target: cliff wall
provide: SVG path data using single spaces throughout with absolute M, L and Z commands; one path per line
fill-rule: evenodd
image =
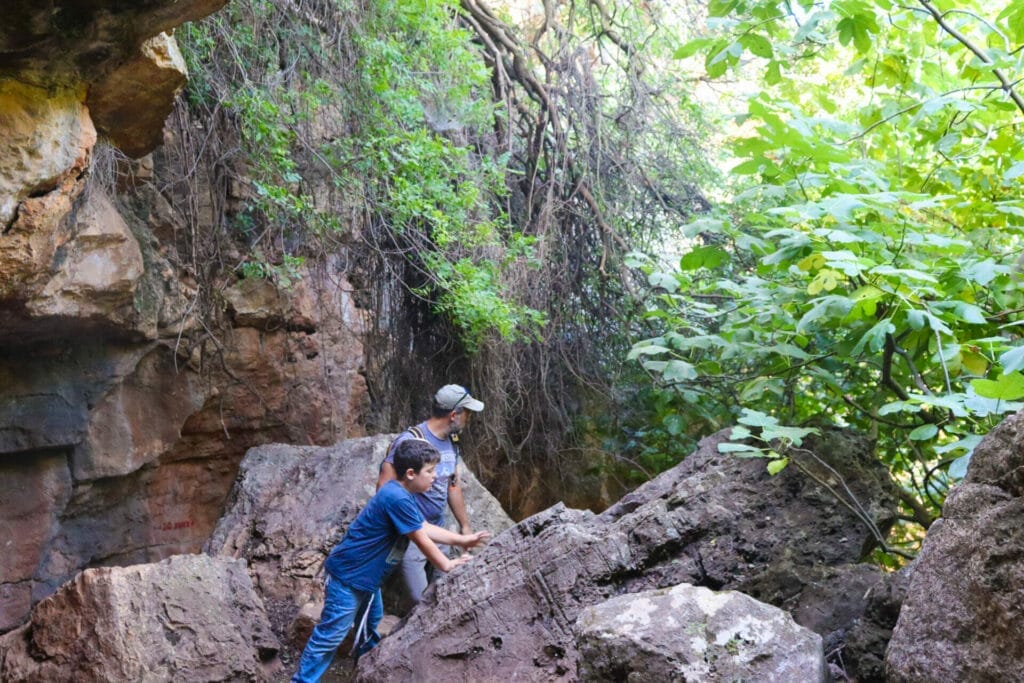
M 198 551 L 219 517 L 242 456 L 250 446 L 272 441 L 323 445 L 364 433 L 367 388 L 362 376 L 364 313 L 357 308 L 342 263 L 328 258 L 304 267 L 291 287 L 280 287 L 266 279 L 240 279 L 228 269 L 212 283 L 198 281 L 194 262 L 181 253 L 183 235 L 211 230 L 215 215 L 181 190 L 160 184 L 161 168 L 175 160 L 158 151 L 191 123 L 168 116 L 188 75 L 170 30 L 220 9 L 225 0 L 153 0 L 135 3 L 93 0 L 89 2 L 9 3 L 0 37 L 0 545 L 0 633 L 21 624 L 34 604 L 85 567 L 155 561 L 176 553 Z

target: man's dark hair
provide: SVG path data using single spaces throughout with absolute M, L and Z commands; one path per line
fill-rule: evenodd
M 445 408 L 439 405 L 436 400 L 432 401 L 431 415 L 435 418 L 441 418 L 446 416 L 453 412 L 453 408 Z M 455 414 L 460 414 L 465 411 L 465 408 L 460 407 L 454 409 Z
M 396 445 L 393 457 L 393 464 L 399 480 L 403 479 L 408 470 L 412 469 L 415 473 L 419 473 L 422 467 L 427 464 L 439 462 L 441 458 L 440 453 L 428 442 L 421 439 L 409 438 L 401 441 Z

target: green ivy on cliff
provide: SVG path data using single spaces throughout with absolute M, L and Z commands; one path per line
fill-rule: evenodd
M 279 3 L 263 0 L 246 0 L 180 32 L 190 72 L 188 100 L 207 116 L 219 109 L 237 138 L 238 150 L 230 150 L 235 170 L 248 187 L 243 206 L 231 218 L 250 248 L 241 272 L 283 278 L 289 260 L 364 238 L 377 250 L 401 257 L 420 275 L 412 285 L 415 293 L 452 318 L 470 349 L 492 330 L 509 339 L 530 335 L 544 320 L 540 313 L 516 301 L 502 277 L 510 259 L 529 258 L 530 242 L 512 228 L 499 206 L 504 189 L 504 161 L 479 143 L 496 115 L 487 93 L 488 73 L 467 33 L 457 26 L 456 10 L 443 0 Z

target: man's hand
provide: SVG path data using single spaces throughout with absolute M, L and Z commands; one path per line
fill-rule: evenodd
M 461 540 L 457 544 L 464 548 L 476 547 L 482 543 L 486 543 L 491 537 L 491 533 L 487 530 L 469 534 L 463 534 Z
M 473 533 L 471 526 L 469 523 L 464 524 L 460 525 L 460 534 L 465 535 L 472 535 Z

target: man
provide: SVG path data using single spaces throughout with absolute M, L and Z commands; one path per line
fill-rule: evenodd
M 403 432 L 390 447 L 381 468 L 377 484 L 378 491 L 387 482 L 396 478 L 394 455 L 397 444 L 408 439 L 421 439 L 432 445 L 441 454 L 441 460 L 436 469 L 436 478 L 431 488 L 414 496 L 426 521 L 440 527 L 445 526 L 445 506 L 450 507 L 463 535 L 473 534 L 468 517 L 458 475 L 458 463 L 460 456 L 458 436 L 468 424 L 471 412 L 481 412 L 485 405 L 470 395 L 469 391 L 460 385 L 452 384 L 443 387 L 434 394 L 431 415 L 427 420 Z M 418 603 L 432 576 L 426 558 L 417 546 L 410 545 L 403 558 L 401 568 L 404 579 L 414 602 Z

